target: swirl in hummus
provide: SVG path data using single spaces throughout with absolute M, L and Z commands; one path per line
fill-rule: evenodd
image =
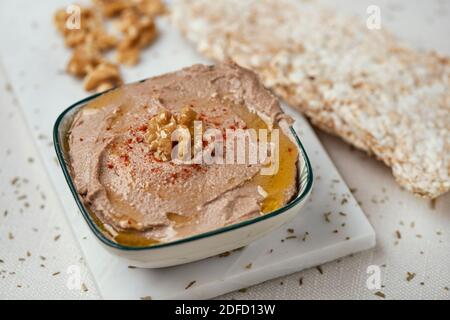
M 297 171 L 298 149 L 288 130 L 290 118 L 283 113 L 276 98 L 261 85 L 255 74 L 230 62 L 213 66 L 196 65 L 182 70 L 121 87 L 100 96 L 82 107 L 75 117 L 68 135 L 71 174 L 80 197 L 101 229 L 117 242 L 128 245 L 139 246 L 172 241 L 208 231 L 261 215 L 279 208 L 289 202 L 297 192 Z M 204 128 L 227 129 L 265 128 L 271 130 L 279 127 L 279 169 L 274 175 L 261 175 L 262 164 L 179 164 L 157 156 L 158 150 L 152 147 L 148 140 L 151 134 L 149 124 L 158 115 L 167 114 L 174 119 L 182 118 L 181 112 L 187 107 Z

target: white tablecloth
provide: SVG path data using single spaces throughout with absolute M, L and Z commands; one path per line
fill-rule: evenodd
M 398 187 L 387 168 L 380 163 L 333 137 L 320 133 L 322 141 L 377 232 L 378 243 L 375 249 L 351 256 L 322 266 L 322 272 L 315 268 L 274 280 L 249 288 L 244 292 L 229 293 L 222 298 L 253 299 L 381 299 L 375 292 L 380 291 L 385 294 L 386 299 L 427 298 L 434 299 L 450 299 L 450 194 L 441 197 L 434 203 L 418 199 Z M 53 191 L 39 158 L 31 136 L 31 128 L 26 127 L 14 97 L 21 92 L 11 92 L 4 66 L 0 65 L 0 287 L 0 299 L 20 298 L 99 299 L 98 293 Z M 419 48 L 431 48 L 450 55 L 450 0 L 424 1 L 419 0 L 375 1 L 339 1 L 339 9 L 359 14 L 361 19 L 365 19 L 367 4 L 375 4 L 381 7 L 383 27 L 388 26 L 404 39 Z M 367 275 L 366 270 L 369 265 L 378 265 L 381 270 L 382 288 L 378 290 L 369 290 L 366 285 Z M 83 284 L 82 289 L 70 289 L 70 266 L 79 268 Z M 48 140 L 48 148 L 52 148 L 50 136 L 42 135 L 38 139 Z

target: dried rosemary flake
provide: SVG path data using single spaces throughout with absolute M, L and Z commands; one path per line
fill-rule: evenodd
M 436 198 L 432 199 L 431 198 L 430 205 L 430 206 L 432 210 L 435 210 L 436 206 Z
M 56 276 L 60 274 L 60 272 L 56 272 L 52 274 L 52 276 Z
M 131 269 L 135 269 L 138 267 L 131 265 L 129 265 L 128 268 Z
M 8 238 L 9 240 L 13 240 L 14 239 L 14 235 L 10 232 L 8 234 Z
M 343 205 L 347 203 L 348 201 L 348 199 L 347 198 L 343 198 L 341 201 L 341 205 Z
M 287 231 L 289 233 L 294 233 L 294 229 L 290 228 L 288 228 Z
M 194 280 L 190 282 L 185 288 L 185 290 L 186 290 L 193 286 L 196 282 L 196 280 Z
M 416 274 L 411 272 L 407 272 L 407 276 L 406 279 L 409 283 L 412 279 L 413 280 L 416 275 Z
M 333 233 L 337 234 L 338 232 L 338 230 L 336 229 L 332 231 L 334 232 Z
M 331 222 L 330 218 L 329 218 L 332 213 L 330 212 L 326 212 L 328 213 L 324 213 L 324 218 L 327 223 L 330 223 Z
M 218 255 L 218 257 L 226 257 L 230 255 L 231 253 L 229 251 L 225 251 L 227 252 L 224 252 Z
M 297 238 L 297 236 L 293 235 L 291 236 L 289 236 L 285 238 L 286 240 L 293 239 Z
M 27 257 L 31 257 L 31 254 L 28 250 L 26 253 Z
M 384 293 L 380 291 L 378 291 L 373 294 L 379 297 L 384 299 L 386 297 Z
M 321 266 L 317 266 L 316 268 L 320 274 L 323 274 L 323 270 Z
M 244 267 L 247 269 L 251 269 L 252 267 L 252 263 L 250 263 Z
M 87 292 L 88 290 L 88 289 L 85 283 L 82 283 L 81 289 L 82 287 L 83 292 Z
M 395 232 L 397 239 L 401 239 L 402 238 L 401 234 L 399 230 L 396 230 Z
M 57 235 L 54 237 L 54 241 L 58 241 L 60 239 L 61 235 Z
M 302 286 L 303 284 L 303 277 L 300 277 L 299 280 L 299 286 Z
M 247 288 L 242 288 L 237 291 L 241 293 L 246 293 L 247 292 Z
M 305 232 L 304 237 L 303 235 L 302 241 L 305 242 L 307 238 L 307 236 L 310 234 L 307 232 Z
M 341 211 L 340 213 L 339 211 L 339 215 L 343 216 L 347 216 L 347 214 Z
M 18 177 L 14 177 L 11 181 L 11 185 L 15 186 L 14 185 L 19 181 L 19 178 Z

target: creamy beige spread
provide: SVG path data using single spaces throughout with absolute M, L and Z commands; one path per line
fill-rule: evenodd
M 260 175 L 261 169 L 265 164 L 182 164 L 158 157 L 150 139 L 149 124 L 159 115 L 166 112 L 178 120 L 184 115 L 180 113 L 188 107 L 197 120 L 202 122 L 203 129 L 214 128 L 224 131 L 228 129 L 266 128 L 273 129 L 290 119 L 282 113 L 277 99 L 260 84 L 255 74 L 232 63 L 228 62 L 215 66 L 195 65 L 189 68 L 118 88 L 91 101 L 80 110 L 75 117 L 68 136 L 71 173 L 76 187 L 85 205 L 102 230 L 119 243 L 138 246 L 171 241 L 212 230 L 270 212 L 286 204 L 297 192 L 297 170 L 298 150 L 285 127 L 281 125 L 279 141 L 279 171 L 272 175 Z

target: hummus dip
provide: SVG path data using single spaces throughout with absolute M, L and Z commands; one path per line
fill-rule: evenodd
M 142 246 L 175 240 L 212 230 L 273 211 L 288 203 L 297 193 L 297 173 L 298 149 L 288 129 L 289 118 L 282 111 L 276 98 L 261 85 L 255 74 L 229 61 L 215 66 L 195 65 L 177 72 L 167 74 L 118 88 L 100 96 L 82 107 L 76 115 L 68 134 L 71 174 L 78 193 L 94 220 L 107 235 L 119 243 L 132 246 Z M 184 127 L 192 132 L 192 121 L 200 121 L 203 130 L 213 128 L 224 132 L 223 139 L 227 139 L 226 130 L 247 129 L 266 129 L 270 132 L 279 128 L 279 168 L 273 175 L 261 175 L 261 170 L 267 163 L 199 164 L 173 162 L 165 151 L 167 132 L 162 132 L 171 125 Z M 203 140 L 203 147 L 212 141 Z

